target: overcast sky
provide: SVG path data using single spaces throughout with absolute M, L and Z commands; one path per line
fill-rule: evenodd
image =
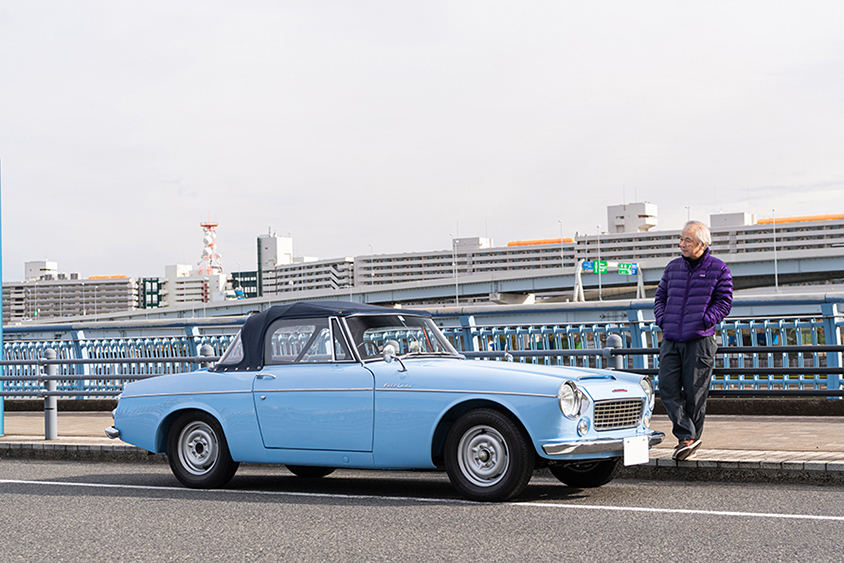
M 489 236 L 500 246 L 511 240 L 559 237 L 561 220 L 565 236 L 607 229 L 606 205 L 644 201 L 658 204 L 660 229 L 680 229 L 688 213 L 708 224 L 710 213 L 748 211 L 760 217 L 844 212 L 844 2 L 809 2 L 475 1 L 137 1 L 0 1 L 0 138 L 3 280 L 22 280 L 25 260 L 57 260 L 60 271 L 94 275 L 163 276 L 165 264 L 197 264 L 202 252 L 201 220 L 219 221 L 218 248 L 226 271 L 255 269 L 256 237 L 269 230 L 293 237 L 296 253 L 323 258 L 395 252 L 451 248 L 450 236 Z

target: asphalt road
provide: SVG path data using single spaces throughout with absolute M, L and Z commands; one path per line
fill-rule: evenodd
M 453 492 L 444 473 L 339 471 L 324 479 L 307 482 L 279 467 L 244 466 L 225 490 L 198 491 L 181 488 L 165 465 L 1 460 L 0 471 L 0 562 L 316 561 L 668 561 L 841 561 L 841 538 L 844 533 L 844 487 L 830 486 L 668 482 L 618 480 L 596 490 L 569 489 L 550 477 L 535 476 L 525 494 L 513 503 L 481 504 L 464 501 Z

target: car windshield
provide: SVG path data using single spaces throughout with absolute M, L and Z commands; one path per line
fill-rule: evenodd
M 350 329 L 354 343 L 363 360 L 382 358 L 385 345 L 392 344 L 398 356 L 421 355 L 440 355 L 457 356 L 458 354 L 430 318 L 399 315 L 361 315 L 348 317 L 346 321 Z

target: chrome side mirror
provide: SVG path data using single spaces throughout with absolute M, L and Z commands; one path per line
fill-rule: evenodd
M 397 355 L 397 351 L 393 344 L 388 343 L 384 347 L 382 352 L 385 362 L 389 364 L 395 359 Z
M 388 341 L 385 345 L 382 351 L 385 362 L 389 364 L 395 359 L 401 364 L 401 368 L 398 372 L 403 372 L 407 371 L 407 370 L 402 360 L 398 357 L 397 352 L 397 342 L 393 341 Z

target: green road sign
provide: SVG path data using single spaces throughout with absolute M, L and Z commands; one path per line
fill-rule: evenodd
M 595 262 L 597 273 L 607 273 L 608 271 L 608 265 L 607 261 L 600 260 L 602 261 L 595 261 Z
M 618 263 L 618 273 L 622 275 L 635 275 L 637 272 L 637 264 L 633 263 Z

